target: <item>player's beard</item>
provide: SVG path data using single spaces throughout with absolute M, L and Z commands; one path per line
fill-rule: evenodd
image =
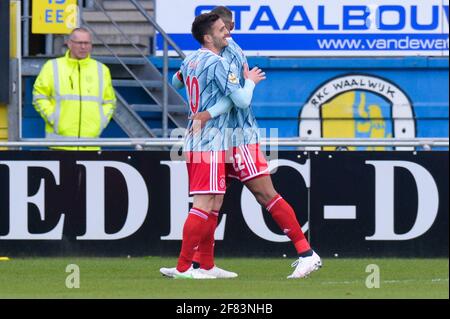
M 213 44 L 216 49 L 220 52 L 221 50 L 227 46 L 228 46 L 228 42 L 223 38 L 214 38 L 213 40 Z

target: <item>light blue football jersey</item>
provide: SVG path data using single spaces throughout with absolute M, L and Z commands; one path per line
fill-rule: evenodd
M 180 68 L 187 93 L 189 109 L 189 116 L 199 112 L 205 111 L 217 103 L 223 96 L 228 96 L 241 87 L 239 82 L 237 66 L 230 63 L 224 58 L 207 49 L 202 48 L 186 57 Z M 184 143 L 184 151 L 217 151 L 229 149 L 229 137 L 227 137 L 227 129 L 229 112 L 221 115 L 208 121 L 203 129 L 199 133 L 194 136 L 190 130 L 193 124 L 192 120 L 189 121 Z
M 260 139 L 259 134 L 259 129 L 254 115 L 252 111 L 251 107 L 245 108 L 240 108 L 234 107 L 229 111 L 228 127 L 232 129 L 231 145 L 235 147 L 242 145 L 254 144 L 259 143 Z M 246 57 L 239 45 L 231 38 L 227 38 L 228 46 L 222 50 L 221 54 L 229 63 L 233 64 L 237 67 L 241 85 L 243 86 L 245 82 L 244 75 L 243 77 L 244 64 L 248 64 Z

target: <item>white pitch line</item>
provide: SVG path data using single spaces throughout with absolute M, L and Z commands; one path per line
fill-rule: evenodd
M 430 280 L 424 279 L 419 280 L 417 279 L 395 280 L 385 280 L 381 281 L 381 283 L 390 284 L 407 283 L 412 282 L 433 282 L 431 283 L 440 282 L 448 282 L 450 278 L 435 278 Z M 330 285 L 345 284 L 343 285 L 350 284 L 359 284 L 357 283 L 364 285 L 366 281 L 354 280 L 352 281 L 337 281 L 323 282 L 320 284 L 325 285 Z

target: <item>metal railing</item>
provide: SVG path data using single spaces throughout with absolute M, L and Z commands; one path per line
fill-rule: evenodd
M 143 6 L 137 0 L 129 0 L 151 25 L 160 33 L 164 40 L 163 57 L 162 80 L 163 97 L 162 106 L 162 125 L 163 137 L 168 137 L 169 118 L 176 124 L 178 125 L 176 120 L 171 117 L 168 111 L 169 98 L 168 97 L 168 82 L 169 84 L 168 73 L 169 58 L 168 51 L 169 44 L 183 60 L 185 55 L 172 39 L 171 39 L 159 25 L 147 12 Z M 148 65 L 153 66 L 143 51 L 134 44 L 130 37 L 125 34 L 122 29 L 112 18 L 97 0 L 90 0 L 88 4 L 90 9 L 99 9 L 109 20 L 119 32 L 133 47 Z M 82 22 L 93 34 L 96 38 L 100 40 L 107 49 L 119 62 L 140 86 L 153 100 L 157 100 L 153 95 L 136 75 L 110 47 L 95 31 L 89 24 L 81 18 Z M 80 17 L 82 14 L 80 10 Z
M 138 10 L 148 21 L 161 35 L 164 39 L 164 45 L 165 45 L 169 44 L 177 53 L 183 60 L 186 56 L 178 46 L 161 27 L 145 10 L 145 8 L 136 0 L 128 0 L 132 3 L 133 3 Z
M 136 0 L 129 0 L 145 18 L 156 30 L 160 33 L 164 40 L 163 47 L 163 67 L 162 71 L 163 79 L 163 104 L 162 121 L 163 137 L 168 137 L 168 121 L 169 117 L 168 108 L 168 81 L 169 83 L 168 74 L 168 64 L 169 66 L 168 57 L 169 57 L 168 50 L 169 45 L 175 50 L 180 58 L 184 59 L 186 56 L 178 46 L 167 34 L 156 21 L 153 17 L 150 16 L 142 5 Z
M 163 47 L 163 66 L 162 70 L 163 82 L 162 91 L 163 89 L 162 112 L 162 122 L 163 136 L 168 137 L 169 119 L 178 125 L 176 120 L 171 117 L 168 111 L 169 98 L 168 97 L 168 87 L 169 83 L 168 74 L 169 57 L 168 50 L 169 44 L 180 58 L 184 59 L 185 55 L 176 44 L 159 25 L 154 18 L 150 16 L 142 5 L 137 0 L 129 0 L 151 25 L 160 33 L 164 40 Z M 152 65 L 143 51 L 134 44 L 130 37 L 126 35 L 120 27 L 96 0 L 78 0 L 79 16 L 79 22 L 82 22 L 102 43 L 107 49 L 122 65 L 125 69 L 144 90 L 151 98 L 155 100 L 155 98 L 142 82 L 125 64 L 118 56 L 95 31 L 89 24 L 82 20 L 83 9 L 98 9 L 106 15 L 106 16 L 120 33 L 134 48 L 143 58 L 149 65 Z M 23 0 L 23 13 L 22 17 L 23 25 L 23 56 L 29 56 L 29 29 L 31 17 L 30 11 L 30 0 Z M 54 38 L 52 34 L 46 35 L 45 46 L 45 56 L 53 56 L 53 48 Z
M 22 32 L 23 39 L 23 43 L 22 52 L 23 56 L 28 56 L 29 54 L 29 41 L 30 43 L 29 37 L 30 19 L 31 21 L 30 8 L 30 1 L 28 0 L 23 0 L 23 12 L 22 16 L 23 28 L 23 34 Z
M 277 138 L 261 139 L 261 146 L 278 147 L 295 147 L 300 148 L 323 147 L 386 147 L 409 148 L 423 148 L 423 150 L 432 150 L 433 147 L 449 148 L 449 138 L 413 138 L 409 139 L 383 138 L 378 139 L 344 138 Z M 90 139 L 57 140 L 33 138 L 25 138 L 18 142 L 4 142 L 0 141 L 0 147 L 14 148 L 21 147 L 44 147 L 75 146 L 79 147 L 88 146 L 113 147 L 127 147 L 139 150 L 158 147 L 162 148 L 183 146 L 183 138 L 153 138 L 147 139 L 110 138 Z

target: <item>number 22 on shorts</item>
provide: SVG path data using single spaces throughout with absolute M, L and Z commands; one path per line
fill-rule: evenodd
M 241 154 L 237 153 L 235 154 L 234 155 L 233 166 L 236 172 L 237 171 L 241 171 L 245 169 L 245 165 L 242 161 L 242 159 Z

